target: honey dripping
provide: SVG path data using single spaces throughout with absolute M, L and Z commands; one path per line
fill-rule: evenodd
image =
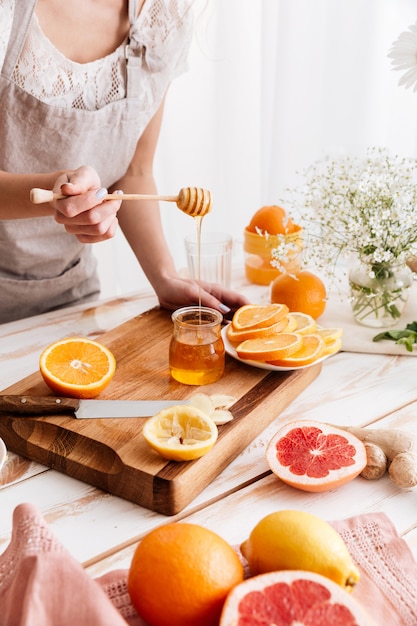
M 199 297 L 198 302 L 200 322 L 201 320 L 201 232 L 203 216 L 195 216 L 194 218 L 196 227 L 197 243 L 197 273 L 198 281 Z

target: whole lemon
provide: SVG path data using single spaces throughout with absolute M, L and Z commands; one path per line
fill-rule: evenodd
M 332 580 L 348 591 L 352 591 L 354 586 L 359 580 L 360 574 L 352 559 L 344 541 L 331 525 L 312 514 L 305 512 L 293 510 L 281 510 L 268 515 L 257 524 L 252 531 L 249 538 L 241 545 L 241 552 L 247 560 L 252 576 L 278 570 L 301 570 L 315 572 Z

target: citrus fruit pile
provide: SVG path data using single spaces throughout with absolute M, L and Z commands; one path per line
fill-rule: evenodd
M 59 395 L 78 398 L 94 398 L 105 389 L 114 376 L 116 365 L 115 357 L 109 349 L 94 340 L 82 337 L 73 337 L 60 340 L 51 344 L 44 349 L 40 356 L 39 363 L 40 372 L 44 380 L 53 392 Z
M 307 270 L 301 270 L 297 272 L 284 273 L 274 279 L 271 285 L 270 294 L 270 299 L 271 303 L 286 304 L 291 312 L 296 311 L 307 314 L 316 319 L 322 315 L 325 309 L 327 293 L 326 288 L 323 282 L 318 276 Z
M 236 311 L 226 331 L 227 338 L 235 349 L 237 354 L 241 359 L 266 363 L 276 366 L 289 367 L 297 367 L 309 365 L 321 358 L 336 353 L 342 346 L 342 328 L 322 328 L 318 326 L 315 319 L 310 315 L 300 312 L 290 312 L 288 306 L 284 304 L 254 305 L 250 304 L 241 307 Z
M 309 420 L 299 420 L 285 425 L 277 431 L 268 444 L 266 451 L 267 462 L 273 473 L 285 483 L 302 490 L 312 492 L 322 492 L 340 487 L 358 476 L 367 465 L 367 453 L 364 443 L 354 435 L 331 425 Z
M 249 575 L 244 581 L 244 570 L 236 550 L 217 534 L 199 525 L 181 522 L 164 524 L 148 533 L 137 546 L 128 572 L 127 587 L 132 602 L 140 617 L 151 626 L 245 626 L 249 624 L 265 624 L 324 626 L 369 626 L 370 622 L 361 606 L 349 593 L 360 578 L 360 574 L 343 540 L 330 524 L 307 512 L 292 510 L 283 510 L 269 514 L 259 521 L 240 548 L 248 563 Z

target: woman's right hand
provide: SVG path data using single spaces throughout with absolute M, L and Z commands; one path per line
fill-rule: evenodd
M 115 235 L 118 225 L 117 214 L 122 201 L 112 200 L 103 201 L 103 196 L 107 195 L 107 190 L 101 187 L 99 175 L 91 166 L 83 166 L 77 169 L 69 171 L 60 175 L 55 182 L 53 189 L 54 193 L 61 193 L 69 197 L 59 200 L 54 200 L 51 204 L 55 212 L 54 217 L 58 224 L 62 224 L 68 233 L 75 235 L 81 243 L 94 243 L 107 240 Z

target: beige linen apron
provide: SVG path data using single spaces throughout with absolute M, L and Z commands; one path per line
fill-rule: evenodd
M 47 105 L 21 89 L 10 79 L 22 48 L 37 0 L 17 0 L 10 40 L 0 78 L 0 169 L 13 173 L 33 173 L 76 168 L 86 163 L 98 170 L 103 187 L 109 187 L 124 174 L 131 160 L 142 129 L 137 121 L 138 112 L 145 104 L 141 99 L 140 85 L 142 68 L 141 53 L 134 53 L 126 46 L 127 95 L 125 99 L 111 103 L 96 111 L 64 108 Z M 0 323 L 33 315 L 71 304 L 99 292 L 99 283 L 96 271 L 96 263 L 89 245 L 82 244 L 50 217 L 0 221 Z M 137 0 L 129 0 L 129 17 L 132 25 L 137 15 Z

